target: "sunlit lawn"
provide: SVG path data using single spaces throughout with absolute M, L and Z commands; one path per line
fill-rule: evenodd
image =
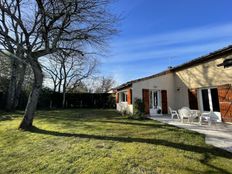
M 150 120 L 138 121 L 140 120 L 131 120 L 124 118 L 112 110 L 56 110 L 52 111 L 39 111 L 34 123 L 36 127 L 32 132 L 25 132 L 17 130 L 22 114 L 23 113 L 9 114 L 0 113 L 0 174 L 15 173 L 47 173 L 51 174 L 56 173 L 63 173 L 67 174 L 72 173 L 96 173 L 103 174 L 107 173 L 111 174 L 118 173 L 183 173 L 232 173 L 232 154 L 205 144 L 203 136 L 199 134 L 167 125 L 162 124 L 158 122 Z

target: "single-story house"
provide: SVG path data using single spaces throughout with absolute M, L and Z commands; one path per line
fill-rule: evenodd
M 130 81 L 121 85 L 116 88 L 116 95 L 117 111 L 124 111 L 128 113 L 133 113 L 133 105 L 136 98 L 142 99 L 145 107 L 145 113 L 150 115 L 165 114 L 169 113 L 168 107 L 177 110 L 185 106 L 190 107 L 190 109 L 199 109 L 201 112 L 212 111 L 225 122 L 232 122 L 232 68 L 231 64 L 232 58 L 232 45 L 216 51 L 209 54 L 192 60 L 183 64 L 153 75 L 146 77 Z

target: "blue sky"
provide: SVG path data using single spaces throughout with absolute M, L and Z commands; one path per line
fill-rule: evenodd
M 101 63 L 99 68 L 102 74 L 114 77 L 118 84 L 131 80 L 157 73 L 165 69 L 169 66 L 174 66 L 229 45 L 232 44 L 232 15 L 231 10 L 232 4 L 232 0 L 117 0 L 112 6 L 113 13 L 120 14 L 124 17 L 118 25 L 120 33 L 111 40 L 109 51 L 105 57 L 101 59 Z

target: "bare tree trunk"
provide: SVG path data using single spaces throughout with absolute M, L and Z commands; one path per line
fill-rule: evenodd
M 55 93 L 57 88 L 57 85 L 54 83 L 53 93 Z
M 65 108 L 66 106 L 66 92 L 67 78 L 67 74 L 65 64 L 64 62 L 62 63 L 64 76 L 63 89 L 63 94 L 62 107 Z
M 60 71 L 59 77 L 60 75 L 59 79 L 58 88 L 58 92 L 61 93 L 61 88 L 63 76 L 62 78 L 62 69 L 61 67 L 59 71 Z
M 24 79 L 26 70 L 26 64 L 23 64 L 21 68 L 20 66 L 20 62 L 17 60 L 13 58 L 11 60 L 11 77 L 8 89 L 7 101 L 6 106 L 6 110 L 9 111 L 14 111 L 18 105 L 19 99 L 21 92 Z
M 38 61 L 32 59 L 30 63 L 33 70 L 34 76 L 34 81 L 33 88 L 29 96 L 27 105 L 25 111 L 24 117 L 19 127 L 19 129 L 27 130 L 32 128 L 33 120 L 34 118 L 37 105 L 40 92 L 42 87 L 43 79 L 43 75 L 41 67 Z
M 7 101 L 6 106 L 6 110 L 9 111 L 13 111 L 14 102 L 15 98 L 16 85 L 17 81 L 17 61 L 15 59 L 11 59 L 11 76 L 9 85 L 8 90 Z
M 66 106 L 66 81 L 64 78 L 63 90 L 63 94 L 62 103 L 62 107 L 65 108 Z
M 65 108 L 66 106 L 66 93 L 67 92 L 63 91 L 63 96 L 62 103 L 62 107 Z
M 20 71 L 18 77 L 19 78 L 18 81 L 16 88 L 15 94 L 15 98 L 13 107 L 14 111 L 18 105 L 20 96 L 21 95 L 22 87 L 24 81 L 27 65 L 24 63 L 23 62 L 21 69 L 20 67 Z
M 58 93 L 61 93 L 61 84 L 62 86 L 61 82 L 63 81 L 59 80 L 58 91 Z

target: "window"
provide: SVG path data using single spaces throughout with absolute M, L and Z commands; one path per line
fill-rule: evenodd
M 202 96 L 202 100 L 203 110 L 205 111 L 209 111 L 211 110 L 215 112 L 220 112 L 219 101 L 218 96 L 218 92 L 217 88 L 210 88 L 208 89 L 202 89 L 201 92 Z
M 154 108 L 157 109 L 158 105 L 158 95 L 157 91 L 153 93 L 154 97 Z
M 155 109 L 157 109 L 159 106 L 159 95 L 158 91 L 150 91 L 150 108 Z
M 127 92 L 120 92 L 120 102 L 127 102 Z
M 149 101 L 150 107 L 151 108 L 153 108 L 153 104 L 152 100 L 153 102 L 152 95 L 152 91 L 150 91 L 149 94 L 150 100 L 149 98 L 150 103 Z
M 209 91 L 211 91 L 211 95 L 212 101 L 213 111 L 215 111 L 220 112 L 219 101 L 218 95 L 218 91 L 217 88 L 213 88 Z
M 208 89 L 203 89 L 202 91 L 202 95 L 203 109 L 205 111 L 210 111 L 209 98 L 208 93 Z

